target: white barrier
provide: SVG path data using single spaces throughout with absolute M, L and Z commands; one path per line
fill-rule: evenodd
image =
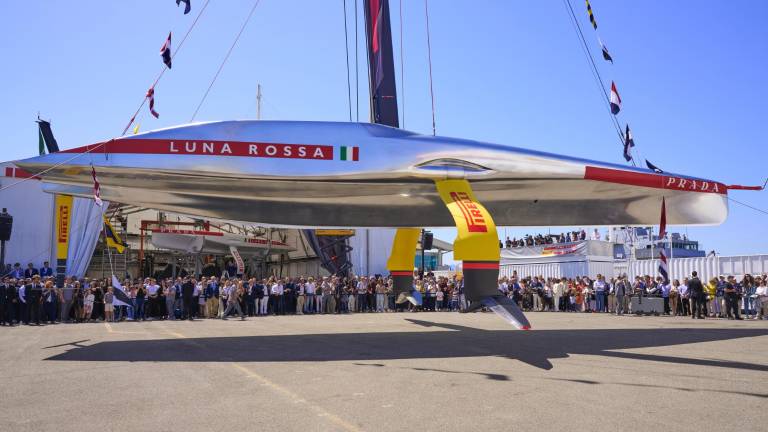
M 519 277 L 537 276 L 541 276 L 545 278 L 556 277 L 567 277 L 571 278 L 579 276 L 588 276 L 594 278 L 598 273 L 610 277 L 614 274 L 614 264 L 612 261 L 580 260 L 582 261 L 520 264 L 504 264 L 500 266 L 500 276 L 510 276 L 516 271 Z
M 600 261 L 587 259 L 582 261 L 564 262 L 516 264 L 501 264 L 500 269 L 500 276 L 511 276 L 514 270 L 521 277 L 535 276 L 552 277 L 573 277 L 586 275 L 593 278 L 599 273 L 609 278 L 625 273 L 630 277 L 649 275 L 655 277 L 659 275 L 658 269 L 659 259 L 647 260 L 637 260 L 628 265 L 627 261 Z M 696 270 L 701 280 L 707 281 L 711 278 L 721 275 L 732 275 L 739 278 L 748 273 L 754 275 L 768 273 L 768 255 L 746 255 L 742 256 L 718 256 L 687 258 L 674 258 L 669 261 L 669 275 L 671 280 L 689 277 Z
M 768 273 L 768 255 L 747 255 L 743 256 L 717 256 L 690 258 L 679 258 L 669 260 L 669 266 L 670 279 L 682 279 L 690 276 L 696 270 L 701 280 L 705 281 L 720 275 L 732 275 L 739 278 L 748 273 L 754 275 Z M 617 275 L 625 272 L 631 277 L 638 275 L 647 275 L 658 276 L 659 259 L 633 261 L 629 269 L 626 262 L 616 262 L 613 273 Z

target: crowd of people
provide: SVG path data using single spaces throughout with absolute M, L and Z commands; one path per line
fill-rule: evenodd
M 463 281 L 460 275 L 445 277 L 429 273 L 422 277 L 415 273 L 414 288 L 422 294 L 422 305 L 397 304 L 391 278 L 380 275 L 354 277 L 272 277 L 265 279 L 235 277 L 181 277 L 158 280 L 153 278 L 116 280 L 67 278 L 59 288 L 47 264 L 39 270 L 30 265 L 25 274 L 11 273 L 0 279 L 0 321 L 3 325 L 132 320 L 225 319 L 233 315 L 243 319 L 267 315 L 373 313 L 412 311 L 462 311 L 469 307 L 463 292 Z M 705 283 L 693 272 L 690 278 L 668 282 L 659 277 L 639 276 L 630 281 L 626 275 L 608 279 L 598 274 L 594 280 L 587 277 L 564 278 L 520 277 L 515 273 L 498 280 L 499 293 L 511 298 L 525 311 L 613 313 L 618 315 L 632 313 L 630 298 L 635 297 L 657 297 L 663 300 L 664 314 L 700 318 L 706 317 L 768 319 L 768 276 L 745 275 L 739 282 L 733 276 L 714 278 Z
M 511 238 L 508 235 L 503 243 L 500 241 L 500 248 L 526 247 L 544 245 L 575 242 L 587 240 L 601 240 L 601 235 L 596 228 L 590 236 L 583 228 L 579 230 L 557 234 L 546 234 L 526 235 L 519 239 L 515 237 Z
M 633 281 L 625 275 L 608 279 L 599 274 L 594 280 L 588 277 L 562 278 L 551 278 L 535 277 L 519 278 L 515 275 L 499 279 L 499 290 L 513 298 L 526 311 L 548 311 L 614 313 L 618 315 L 633 313 L 630 301 L 632 297 L 659 298 L 663 301 L 663 314 L 675 316 L 689 316 L 693 318 L 724 318 L 741 320 L 743 316 L 749 319 L 768 319 L 768 275 L 754 276 L 747 274 L 739 281 L 733 276 L 720 276 L 703 283 L 694 270 L 691 276 L 680 280 L 665 281 L 662 277 L 636 276 Z

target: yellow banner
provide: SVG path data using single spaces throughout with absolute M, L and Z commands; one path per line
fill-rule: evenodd
M 316 229 L 314 233 L 318 236 L 351 236 L 355 235 L 355 230 L 349 229 Z
M 57 195 L 55 197 L 56 230 L 56 256 L 57 260 L 66 260 L 68 256 L 68 246 L 69 242 L 72 212 L 73 197 L 69 195 Z
M 448 208 L 455 222 L 458 232 L 458 236 L 454 243 L 454 259 L 458 260 L 481 261 L 498 261 L 500 257 L 499 240 L 495 225 L 490 214 L 478 201 L 474 195 L 468 180 L 444 180 L 435 182 L 441 198 Z

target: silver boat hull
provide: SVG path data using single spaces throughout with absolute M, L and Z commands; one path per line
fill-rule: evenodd
M 355 123 L 250 121 L 227 121 L 180 126 L 116 139 L 107 142 L 14 162 L 33 174 L 48 169 L 42 176 L 47 191 L 92 197 L 91 164 L 95 167 L 101 186 L 101 195 L 105 200 L 205 217 L 282 226 L 326 227 L 365 227 L 454 226 L 452 219 L 436 191 L 434 181 L 449 178 L 468 178 L 477 196 L 493 216 L 497 226 L 647 225 L 658 224 L 662 197 L 666 198 L 668 224 L 720 224 L 727 218 L 727 187 L 719 182 L 674 174 L 657 174 L 652 171 L 481 142 L 423 135 L 379 125 Z

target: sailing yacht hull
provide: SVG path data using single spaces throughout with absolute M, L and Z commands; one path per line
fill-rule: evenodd
M 91 165 L 98 175 L 103 199 L 117 202 L 211 218 L 243 221 L 280 226 L 349 227 L 454 226 L 453 222 L 434 186 L 434 181 L 450 178 L 468 178 L 477 196 L 500 226 L 564 225 L 646 225 L 658 223 L 662 197 L 666 198 L 668 224 L 721 224 L 727 216 L 727 187 L 720 182 L 673 174 L 660 174 L 646 170 L 475 141 L 421 135 L 376 124 L 311 122 L 227 121 L 178 126 L 15 162 L 32 173 L 48 170 L 40 176 L 50 192 L 92 197 Z

